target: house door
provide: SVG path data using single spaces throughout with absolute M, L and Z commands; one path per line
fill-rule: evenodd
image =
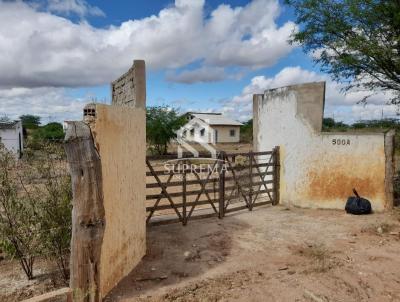
M 218 130 L 215 129 L 215 143 L 219 142 L 218 141 Z

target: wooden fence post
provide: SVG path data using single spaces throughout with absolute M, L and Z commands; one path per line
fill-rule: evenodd
M 186 197 L 187 181 L 187 176 L 186 165 L 187 161 L 186 159 L 183 163 L 182 185 L 182 221 L 183 225 L 187 225 L 187 207 L 186 203 L 187 199 Z
M 88 125 L 83 122 L 71 122 L 68 127 L 65 139 L 65 149 L 71 173 L 73 196 L 72 225 L 70 286 L 72 290 L 73 302 L 97 302 L 101 301 L 100 292 L 99 274 L 100 270 L 100 256 L 105 224 L 105 214 L 103 200 L 102 175 L 100 157 L 95 147 L 91 131 Z
M 218 164 L 219 168 L 219 215 L 219 219 L 222 219 L 225 215 L 225 166 L 224 168 L 225 152 L 221 151 L 218 158 L 219 162 Z
M 274 193 L 274 198 L 273 205 L 277 205 L 279 203 L 280 197 L 279 192 L 280 194 L 280 150 L 279 146 L 276 146 L 273 150 L 273 183 L 274 189 L 273 187 Z
M 252 211 L 253 207 L 253 156 L 253 152 L 249 152 L 249 162 L 250 160 L 249 167 L 249 175 L 250 179 L 249 188 L 249 210 Z

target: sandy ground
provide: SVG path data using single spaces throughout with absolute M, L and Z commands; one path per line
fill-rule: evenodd
M 148 232 L 148 253 L 138 267 L 113 290 L 105 301 L 289 301 L 400 301 L 400 213 L 398 209 L 388 213 L 365 216 L 346 215 L 344 211 L 290 209 L 280 206 L 264 206 L 256 209 L 252 212 L 244 211 L 235 213 L 221 220 L 214 218 L 192 221 L 185 227 L 179 224 L 151 227 Z
M 10 260 L 8 259 L 0 261 L 0 302 L 11 302 L 20 301 L 52 291 L 58 288 L 65 287 L 67 284 L 63 280 L 53 264 L 44 259 L 36 259 L 34 267 L 34 272 L 35 278 L 32 280 L 28 280 L 19 264 L 17 260 Z M 64 301 L 61 299 L 50 302 Z

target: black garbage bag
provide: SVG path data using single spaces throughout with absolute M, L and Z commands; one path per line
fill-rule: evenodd
M 354 188 L 353 191 L 356 196 L 354 197 L 349 197 L 346 203 L 345 209 L 347 213 L 358 215 L 369 214 L 372 212 L 371 204 L 370 201 L 364 198 L 360 197 L 356 190 Z

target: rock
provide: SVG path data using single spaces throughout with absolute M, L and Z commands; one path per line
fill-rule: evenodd
M 184 257 L 187 258 L 191 255 L 190 251 L 185 251 L 184 253 Z
M 377 230 L 377 231 L 379 234 L 383 234 L 383 230 L 382 227 L 378 227 Z
M 315 302 L 324 302 L 324 300 L 320 298 L 310 291 L 306 289 L 304 291 L 304 297 L 309 299 Z

